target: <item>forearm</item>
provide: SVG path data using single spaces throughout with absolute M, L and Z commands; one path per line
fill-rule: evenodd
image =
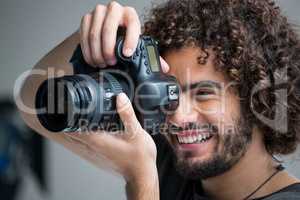
M 156 167 L 152 167 L 152 168 L 143 174 L 143 175 L 131 180 L 126 183 L 126 187 L 127 199 L 130 200 L 159 200 L 159 182 L 158 175 Z
M 38 62 L 27 76 L 18 90 L 18 95 L 16 99 L 16 102 L 24 120 L 31 128 L 40 133 L 47 132 L 41 126 L 38 121 L 36 117 L 35 110 L 35 98 L 37 90 L 41 83 L 45 80 L 51 77 L 56 76 L 60 76 L 69 74 L 73 74 L 73 69 L 71 63 L 69 63 L 72 53 L 79 42 L 79 37 L 77 32 L 73 34 L 52 50 L 46 55 Z

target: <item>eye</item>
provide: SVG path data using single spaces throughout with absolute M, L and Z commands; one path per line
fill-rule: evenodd
M 197 91 L 196 95 L 198 96 L 201 95 L 210 95 L 214 93 L 212 91 L 208 91 L 200 90 L 202 91 Z
M 196 91 L 194 95 L 195 99 L 199 101 L 207 100 L 212 99 L 216 99 L 217 95 L 215 90 L 211 89 L 200 89 Z

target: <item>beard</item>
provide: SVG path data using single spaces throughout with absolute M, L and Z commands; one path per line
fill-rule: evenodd
M 233 127 L 227 130 L 224 127 L 223 134 L 220 134 L 220 130 L 215 126 L 214 136 L 217 140 L 217 144 L 211 157 L 203 161 L 198 161 L 192 158 L 191 152 L 181 152 L 174 149 L 175 157 L 175 166 L 180 175 L 186 178 L 196 180 L 204 180 L 208 178 L 213 177 L 220 175 L 229 170 L 243 157 L 246 152 L 248 145 L 252 140 L 252 129 L 249 123 L 247 123 L 243 118 L 239 118 L 235 123 Z

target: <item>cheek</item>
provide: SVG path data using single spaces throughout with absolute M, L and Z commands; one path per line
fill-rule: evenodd
M 227 100 L 224 103 L 223 122 L 222 132 L 225 133 L 234 133 L 235 131 L 236 126 L 240 118 L 240 103 L 236 97 L 232 96 L 229 97 L 225 99 Z
M 218 126 L 218 125 L 224 121 L 224 116 L 225 118 L 224 111 L 222 104 L 222 103 L 223 102 L 218 99 L 213 99 L 211 100 L 203 101 L 199 102 L 195 101 L 194 106 L 197 111 L 200 115 L 205 116 L 205 117 L 210 124 Z
M 218 127 L 219 131 L 219 133 L 225 133 L 227 129 L 233 130 L 234 127 L 236 122 L 239 118 L 240 114 L 239 112 L 240 110 L 239 103 L 238 99 L 231 96 L 226 96 L 222 99 L 219 99 L 211 100 L 200 102 L 200 103 L 196 101 L 194 102 L 194 106 L 201 115 L 205 116 L 205 117 L 209 123 Z
M 196 108 L 199 113 L 207 115 L 217 115 L 221 114 L 223 109 L 222 108 L 222 102 L 220 100 L 214 99 L 216 100 L 210 100 L 199 102 L 196 101 L 193 103 L 195 108 Z

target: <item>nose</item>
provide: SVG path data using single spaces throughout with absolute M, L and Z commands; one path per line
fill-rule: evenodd
M 175 112 L 167 117 L 167 121 L 170 123 L 174 124 L 177 126 L 184 127 L 186 123 L 187 124 L 191 122 L 195 122 L 199 121 L 199 117 L 201 117 L 201 116 L 194 107 L 193 104 L 192 99 L 186 94 L 181 94 L 180 96 L 180 100 L 179 105 Z

